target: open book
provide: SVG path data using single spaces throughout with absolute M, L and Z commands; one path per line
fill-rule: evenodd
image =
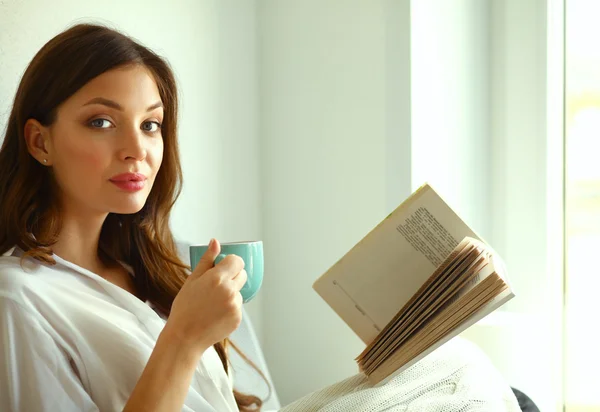
M 368 346 L 356 359 L 362 372 L 375 384 L 385 382 L 413 364 L 515 296 L 507 280 L 504 264 L 498 255 L 460 219 L 457 215 L 429 185 L 425 184 L 414 193 L 358 243 L 313 284 L 313 288 Z

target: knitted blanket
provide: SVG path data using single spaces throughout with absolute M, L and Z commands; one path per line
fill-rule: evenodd
M 385 411 L 428 412 L 469 412 L 478 411 L 493 412 L 497 411 L 520 412 L 517 401 L 511 389 L 484 353 L 475 345 L 461 338 L 455 338 L 438 349 L 385 384 L 375 387 L 369 383 L 361 373 L 331 386 L 308 395 L 281 409 L 280 412 L 303 412 L 307 411 L 336 412 L 381 412 Z

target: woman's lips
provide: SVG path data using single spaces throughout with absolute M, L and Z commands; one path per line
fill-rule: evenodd
M 131 192 L 135 192 L 143 189 L 145 185 L 146 181 L 146 177 L 139 173 L 124 173 L 112 177 L 108 180 L 123 191 Z

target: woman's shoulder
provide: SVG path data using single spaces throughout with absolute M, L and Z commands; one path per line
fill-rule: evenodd
M 25 295 L 30 295 L 35 292 L 37 284 L 42 283 L 43 273 L 43 265 L 39 262 L 27 258 L 23 259 L 19 253 L 14 251 L 0 255 L 0 297 L 9 298 L 21 302 Z

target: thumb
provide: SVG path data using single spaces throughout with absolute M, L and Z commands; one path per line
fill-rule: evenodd
M 214 267 L 214 262 L 217 257 L 220 253 L 221 249 L 220 243 L 215 239 L 211 239 L 207 249 L 203 255 L 200 259 L 196 267 L 192 273 L 196 276 L 200 276 L 213 267 Z

